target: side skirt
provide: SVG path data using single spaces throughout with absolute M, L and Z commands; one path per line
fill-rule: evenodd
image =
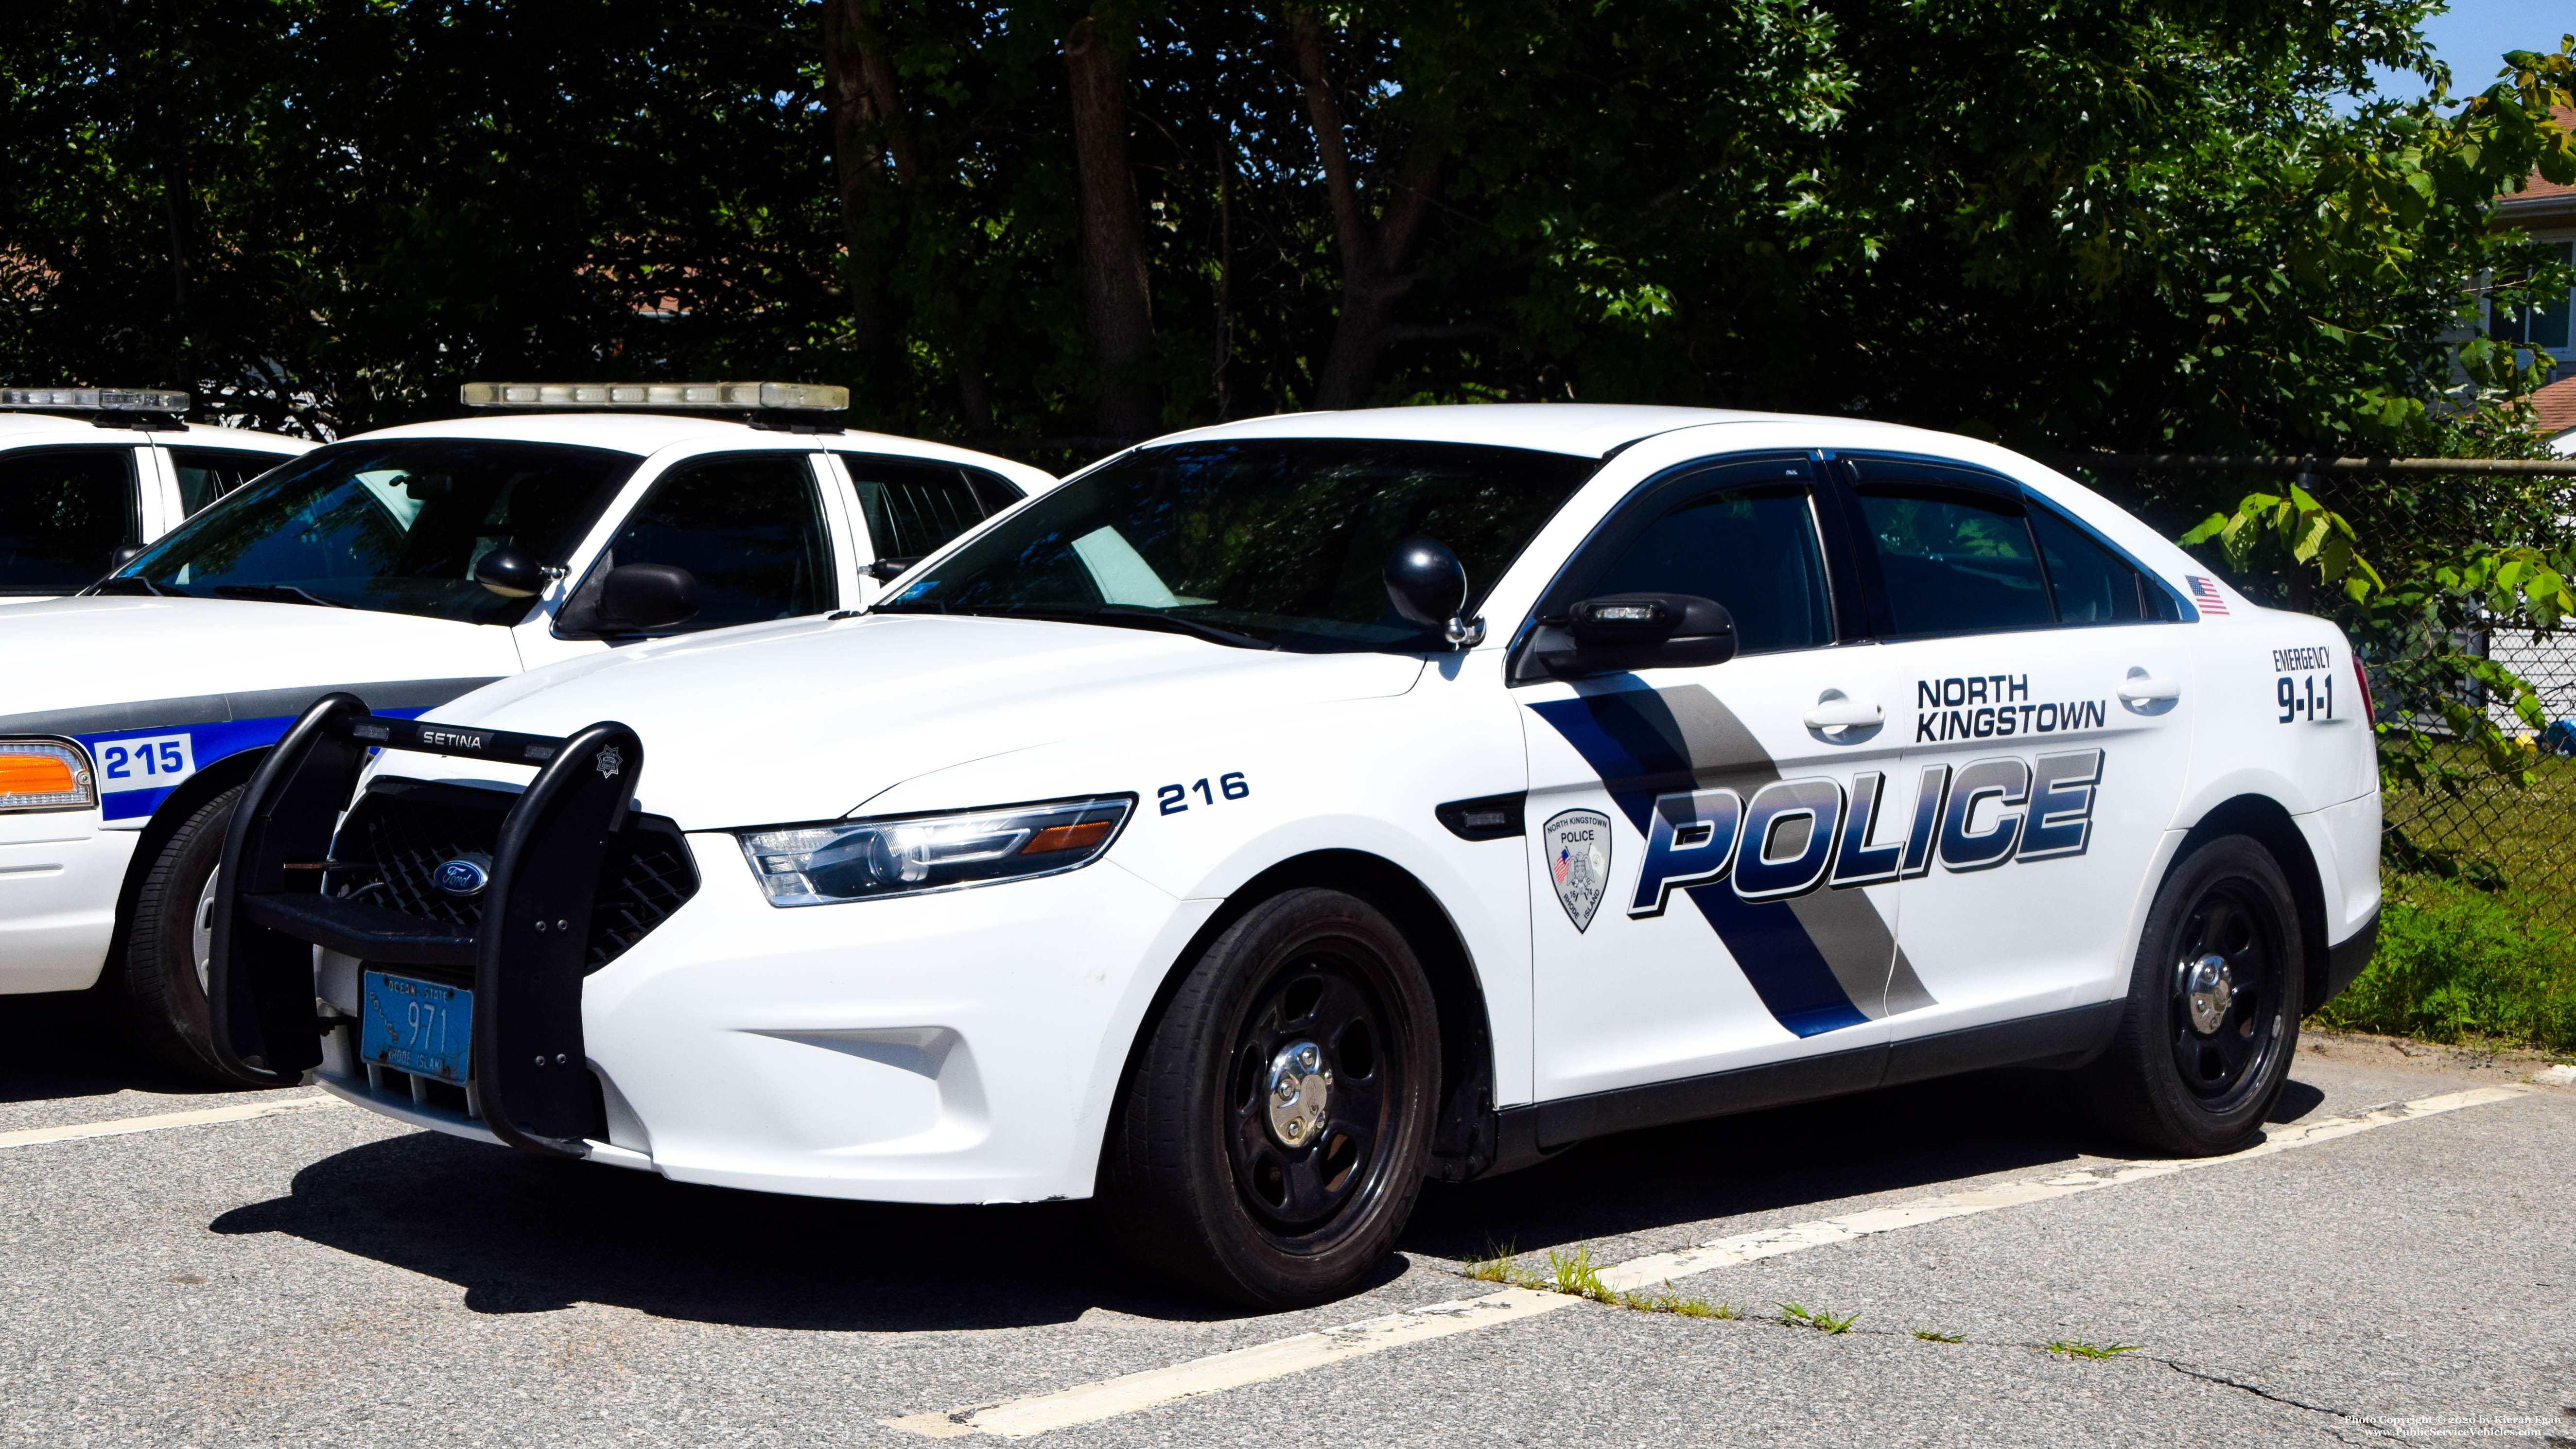
M 2116 1000 L 1899 1042 L 1505 1109 L 1495 1112 L 1495 1160 L 1478 1176 L 1488 1177 L 1531 1165 L 1581 1141 L 1605 1135 L 1762 1110 L 1983 1069 L 2020 1065 L 2073 1068 L 2097 1055 L 2115 1031 L 2126 1001 Z

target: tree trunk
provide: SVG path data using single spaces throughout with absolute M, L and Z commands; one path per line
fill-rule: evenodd
M 1146 265 L 1137 218 L 1138 205 L 1127 155 L 1123 57 L 1115 45 L 1098 34 L 1092 17 L 1075 24 L 1064 43 L 1080 194 L 1080 222 L 1085 311 L 1090 349 L 1103 377 L 1099 400 L 1099 428 L 1109 437 L 1141 438 L 1160 431 L 1160 408 L 1152 374 L 1153 336 Z
M 823 17 L 826 93 L 845 242 L 850 256 L 844 279 L 859 363 L 863 411 L 902 387 L 901 321 L 890 277 L 902 217 L 896 190 L 912 181 L 914 165 L 885 36 L 879 25 L 880 0 L 826 0 Z
M 1401 303 L 1414 278 L 1406 273 L 1418 245 L 1440 169 L 1439 149 L 1425 136 L 1414 135 L 1397 170 L 1383 217 L 1372 217 L 1363 198 L 1344 140 L 1345 124 L 1327 68 L 1323 20 L 1314 10 L 1301 8 L 1290 12 L 1292 50 L 1326 182 L 1343 269 L 1342 295 L 1333 336 L 1318 382 L 1314 406 L 1329 410 L 1364 406 L 1374 385 Z

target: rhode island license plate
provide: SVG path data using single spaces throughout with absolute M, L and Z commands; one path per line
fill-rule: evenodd
M 361 1060 L 459 1085 L 465 1083 L 470 1059 L 473 995 L 471 990 L 369 971 L 363 975 L 360 1050 Z

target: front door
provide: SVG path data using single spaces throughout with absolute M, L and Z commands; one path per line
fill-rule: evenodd
M 1735 620 L 1740 652 L 1728 663 L 1519 684 L 1529 754 L 1536 1096 L 1549 1101 L 1797 1057 L 1848 1052 L 1855 1080 L 1875 1077 L 1894 971 L 1899 1010 L 1920 994 L 1895 953 L 1897 884 L 1904 854 L 1899 679 L 1883 648 L 1855 641 L 1861 618 L 1836 511 L 1809 459 L 1794 453 L 1693 465 L 1650 483 L 1605 526 L 1540 605 L 1542 620 L 1582 598 L 1644 590 L 1699 595 L 1724 604 Z

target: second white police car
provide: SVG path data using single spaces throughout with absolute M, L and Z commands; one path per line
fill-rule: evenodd
M 386 713 L 415 714 L 501 676 L 666 634 L 861 607 L 899 567 L 1053 479 L 1042 471 L 958 448 L 841 429 L 828 421 L 844 390 L 777 383 L 465 384 L 461 401 L 486 415 L 381 429 L 308 452 L 216 502 L 101 580 L 105 556 L 81 579 L 85 596 L 0 608 L 0 647 L 11 667 L 0 701 L 0 994 L 97 988 L 141 1050 L 178 1070 L 224 1078 L 208 1039 L 205 992 L 213 868 L 235 800 L 265 751 L 318 696 L 346 689 Z
M 326 699 L 266 758 L 232 830 L 214 915 L 218 1045 L 240 1068 L 463 1136 L 742 1188 L 936 1204 L 1098 1197 L 1104 1231 L 1184 1286 L 1256 1304 L 1306 1302 L 1351 1288 L 1387 1251 L 1425 1180 L 1505 1171 L 1594 1135 L 2010 1063 L 2066 1068 L 2120 1129 L 2167 1152 L 2220 1153 L 2255 1137 L 2288 1071 L 2301 1017 L 2358 973 L 2376 934 L 2379 816 L 2365 680 L 2335 627 L 2256 607 L 2087 488 L 1996 446 L 1901 427 L 1767 415 L 1573 405 L 1412 409 L 1264 419 L 1170 437 L 1114 457 L 931 556 L 865 613 L 637 646 L 494 684 L 408 723 Z

